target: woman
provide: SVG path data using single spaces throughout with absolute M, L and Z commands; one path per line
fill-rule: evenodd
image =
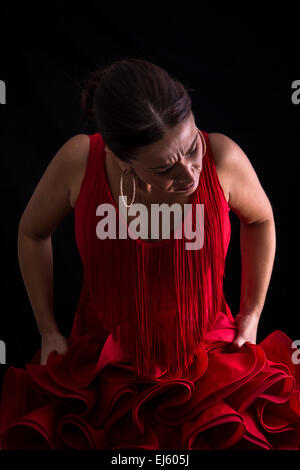
M 41 348 L 24 370 L 10 367 L 4 376 L 0 416 L 1 447 L 5 449 L 133 449 L 300 449 L 300 368 L 292 362 L 291 340 L 282 332 L 276 330 L 257 346 L 256 341 L 257 329 L 271 275 L 275 251 L 275 228 L 271 205 L 247 157 L 237 144 L 225 135 L 201 131 L 196 126 L 189 96 L 184 86 L 156 65 L 139 59 L 118 61 L 93 74 L 83 83 L 82 106 L 96 120 L 99 133 L 75 135 L 63 145 L 46 170 L 25 210 L 19 225 L 19 257 L 21 270 L 41 336 Z M 75 209 L 75 237 L 84 268 L 83 286 L 70 337 L 65 339 L 58 329 L 53 311 L 51 234 L 66 214 Z M 225 259 L 230 237 L 229 209 L 238 215 L 241 225 L 242 275 L 240 309 L 234 319 L 224 297 L 223 286 Z M 172 215 L 170 236 L 164 236 L 165 218 L 156 225 L 150 214 L 154 205 L 164 203 L 170 208 L 174 203 L 182 210 L 179 224 Z M 180 236 L 189 221 L 195 233 L 201 218 L 203 243 L 195 249 L 187 249 L 185 236 Z M 103 229 L 105 210 L 116 218 L 107 220 L 107 235 Z M 133 204 L 138 204 L 143 215 L 138 224 Z

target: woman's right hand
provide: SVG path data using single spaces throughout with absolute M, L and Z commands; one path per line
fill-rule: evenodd
M 62 354 L 66 353 L 67 349 L 68 349 L 69 345 L 66 338 L 58 332 L 53 333 L 47 333 L 42 335 L 41 344 L 41 365 L 46 365 L 47 359 L 49 355 L 52 351 L 56 351 L 58 354 Z

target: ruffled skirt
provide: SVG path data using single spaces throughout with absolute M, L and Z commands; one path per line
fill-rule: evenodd
M 236 328 L 232 317 L 220 312 L 214 329 L 209 332 L 209 343 L 207 349 L 198 349 L 193 362 L 182 378 L 167 378 L 158 367 L 156 377 L 149 378 L 138 376 L 134 367 L 124 359 L 124 355 L 110 334 L 101 338 L 89 334 L 68 338 L 69 347 L 65 355 L 51 351 L 46 365 L 40 365 L 40 349 L 25 369 L 10 366 L 4 374 L 0 412 L 0 448 L 8 450 L 31 449 L 71 449 L 75 450 L 96 449 L 147 449 L 151 450 L 170 449 L 196 450 L 227 449 L 265 449 L 300 450 L 300 367 L 293 358 L 292 342 L 282 331 L 274 331 L 259 344 L 246 343 L 236 352 L 227 351 L 228 344 L 234 339 Z

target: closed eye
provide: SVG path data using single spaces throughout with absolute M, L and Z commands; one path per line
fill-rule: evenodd
M 173 168 L 176 165 L 174 165 L 161 172 L 156 172 L 157 174 L 162 175 L 169 173 Z M 190 156 L 195 154 L 198 148 L 198 142 L 195 147 L 189 154 Z

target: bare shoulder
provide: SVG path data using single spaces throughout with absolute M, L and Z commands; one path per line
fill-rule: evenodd
M 232 211 L 236 213 L 242 222 L 247 223 L 257 223 L 269 219 L 273 217 L 271 204 L 248 157 L 240 146 L 236 142 L 226 135 L 219 133 L 209 133 L 209 139 L 218 175 L 225 193 L 229 194 L 228 204 Z
M 221 133 L 213 132 L 208 134 L 213 156 L 216 166 L 218 170 L 223 172 L 226 168 L 226 164 L 228 163 L 228 156 L 232 154 L 233 149 L 238 147 L 238 144 L 234 142 L 231 138 Z
M 69 165 L 70 171 L 69 176 L 70 198 L 70 205 L 75 209 L 76 202 L 79 194 L 82 181 L 84 177 L 85 172 L 88 158 L 89 154 L 90 142 L 89 136 L 86 134 L 77 134 L 68 140 L 65 145 L 67 147 L 66 152 L 66 157 L 69 161 Z
M 86 162 L 89 152 L 89 136 L 86 134 L 77 134 L 67 140 L 60 150 L 70 162 L 79 167 L 81 166 L 85 166 Z
M 80 182 L 83 176 L 89 152 L 89 136 L 84 134 L 78 134 L 67 140 L 58 150 L 49 163 L 38 183 L 31 197 L 26 206 L 19 223 L 19 227 L 20 233 L 26 234 L 31 237 L 48 238 L 67 214 L 74 208 L 72 200 L 75 194 L 75 190 Z
M 212 155 L 214 159 L 215 165 L 219 180 L 223 190 L 226 200 L 229 201 L 229 186 L 228 175 L 226 175 L 224 160 L 225 160 L 224 155 L 225 157 L 226 136 L 220 133 L 216 133 L 208 133 L 209 140 L 212 152 Z
M 68 174 L 73 178 L 80 170 L 84 170 L 87 160 L 89 152 L 89 136 L 86 134 L 77 134 L 68 139 L 60 148 L 54 158 L 53 161 L 61 162 L 61 165 L 65 165 L 68 170 Z

